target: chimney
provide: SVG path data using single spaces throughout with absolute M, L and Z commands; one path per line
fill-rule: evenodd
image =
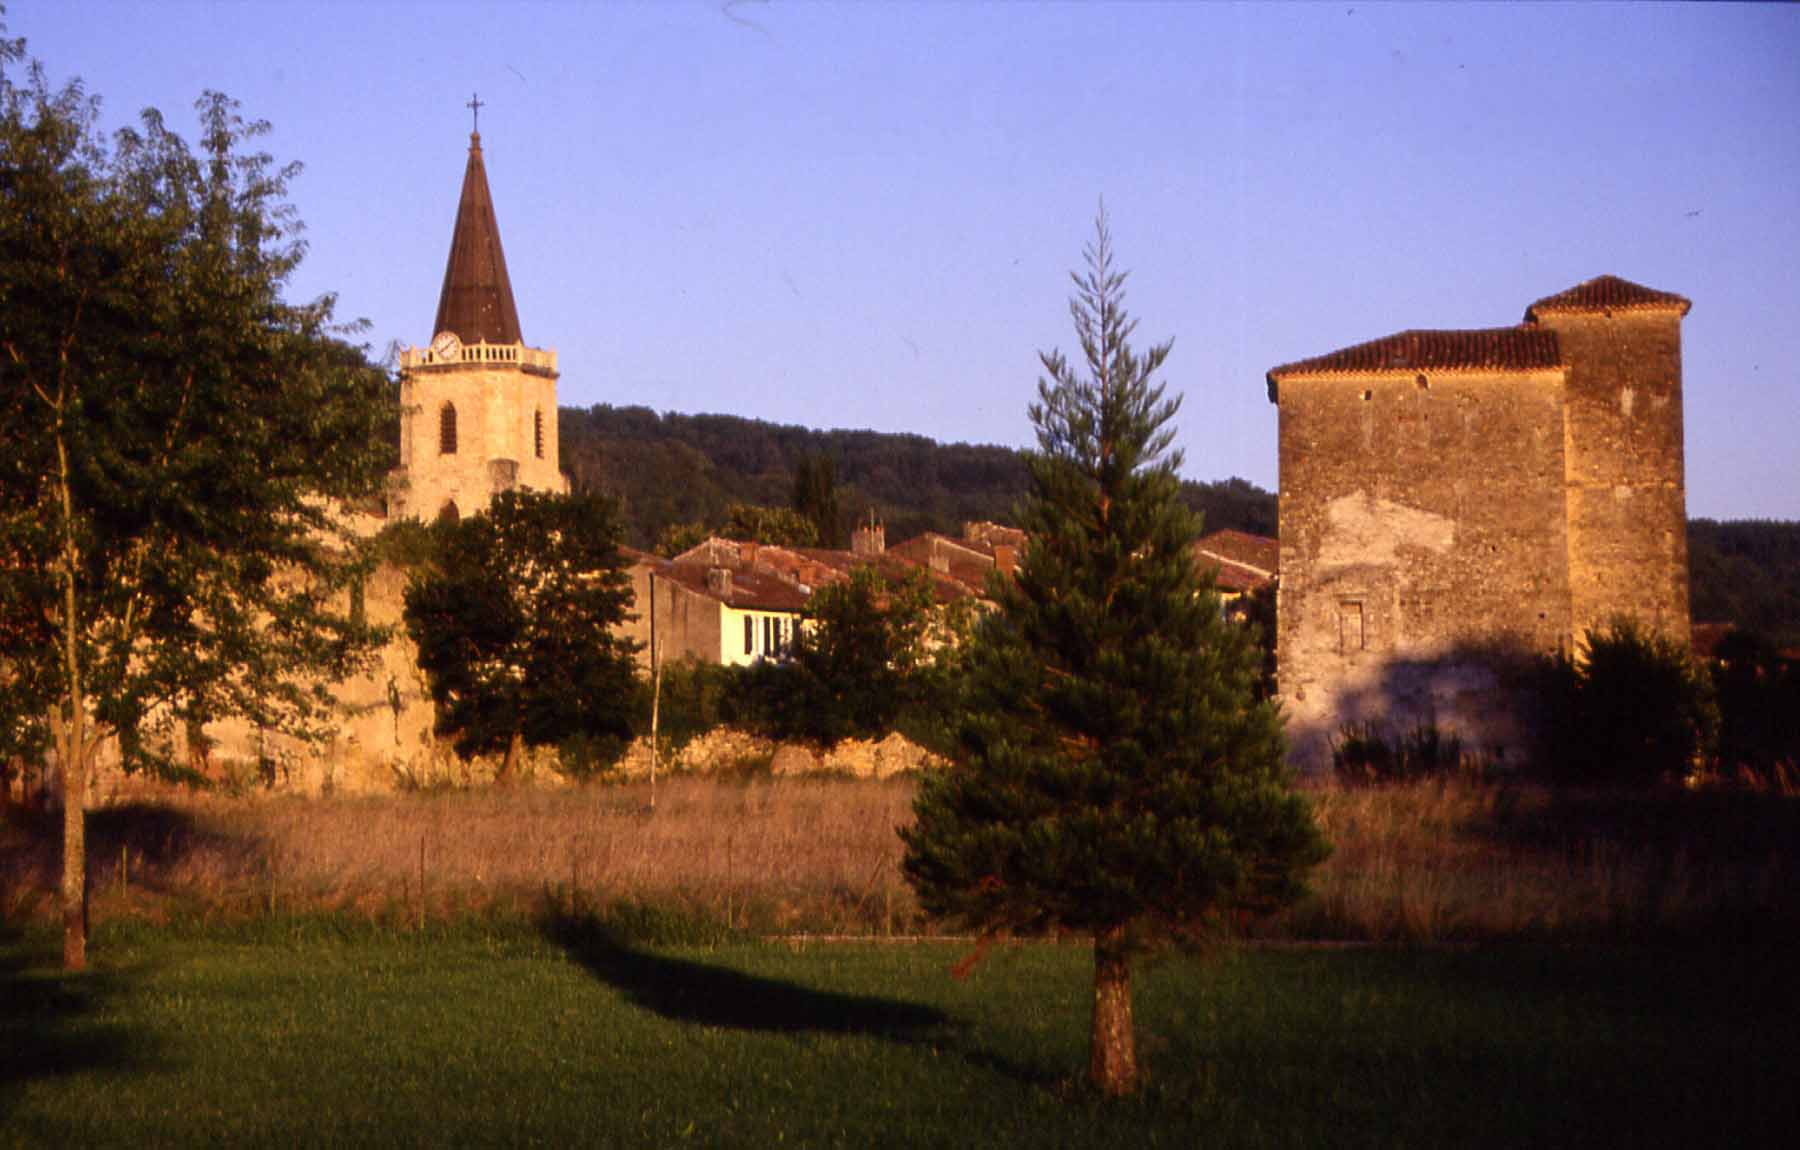
M 856 527 L 852 532 L 851 549 L 853 554 L 861 556 L 876 556 L 885 553 L 885 526 L 871 519 L 868 524 Z
M 709 593 L 722 600 L 729 599 L 732 589 L 732 573 L 729 568 L 715 567 L 709 567 L 706 574 L 706 585 Z

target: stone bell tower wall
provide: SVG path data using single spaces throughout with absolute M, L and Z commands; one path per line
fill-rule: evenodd
M 403 355 L 401 469 L 390 503 L 391 512 L 430 520 L 452 503 L 460 516 L 482 512 L 497 493 L 517 487 L 565 493 L 568 483 L 559 470 L 555 353 L 526 348 L 477 345 L 460 349 L 471 357 L 484 352 L 504 352 L 516 357 L 520 363 L 462 363 L 442 366 L 423 362 L 433 357 L 428 350 L 410 350 Z M 454 451 L 447 451 L 446 404 L 454 411 Z

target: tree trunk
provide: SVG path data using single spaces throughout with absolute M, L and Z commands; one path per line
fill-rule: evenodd
M 62 753 L 63 809 L 63 862 L 61 888 L 61 903 L 64 928 L 63 951 L 63 967 L 69 971 L 84 970 L 88 923 L 85 833 L 86 773 L 78 746 L 71 757 L 66 748 Z
M 497 777 L 497 781 L 509 783 L 516 781 L 516 772 L 522 746 L 522 735 L 515 731 L 511 737 Z
M 63 599 L 61 625 L 65 703 L 59 752 L 63 786 L 64 822 L 61 898 L 64 927 L 64 969 L 84 970 L 88 922 L 88 895 L 86 877 L 85 816 L 87 793 L 87 714 L 79 646 L 80 624 L 77 593 L 77 577 L 80 556 L 76 540 L 68 452 L 62 436 L 62 414 L 59 401 L 57 430 L 58 486 L 61 507 Z
M 1116 1098 L 1134 1093 L 1139 1085 L 1131 1001 L 1131 966 L 1123 925 L 1113 925 L 1096 932 L 1094 943 L 1095 975 L 1089 1076 L 1091 1083 L 1105 1095 Z

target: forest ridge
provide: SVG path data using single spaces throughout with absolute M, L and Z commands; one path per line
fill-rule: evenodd
M 857 430 L 817 430 L 730 415 L 658 413 L 646 407 L 601 405 L 560 409 L 561 464 L 576 490 L 602 492 L 618 499 L 627 544 L 648 550 L 670 525 L 697 522 L 722 524 L 732 503 L 787 507 L 793 495 L 795 470 L 802 459 L 823 456 L 835 462 L 838 506 L 853 520 L 873 514 L 884 523 L 889 540 L 905 539 L 928 530 L 957 536 L 967 520 L 1007 522 L 1028 484 L 1025 456 L 1018 450 L 993 445 L 941 444 L 920 435 Z M 1730 622 L 1790 646 L 1800 645 L 1800 523 L 1784 521 L 1689 521 L 1692 618 L 1701 622 Z M 1181 498 L 1204 517 L 1206 531 L 1230 528 L 1267 536 L 1277 534 L 1277 496 L 1246 480 L 1236 477 L 1212 482 L 1182 481 Z

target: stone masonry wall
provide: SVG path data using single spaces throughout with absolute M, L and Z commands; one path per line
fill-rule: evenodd
M 1689 638 L 1689 620 L 1679 312 L 1670 310 L 1604 314 L 1549 314 L 1538 321 L 1554 330 L 1571 369 L 1567 390 L 1568 523 L 1574 634 L 1578 635 L 1618 614 L 1630 615 L 1685 645 Z
M 1377 718 L 1393 729 L 1427 721 L 1460 732 L 1468 749 L 1502 754 L 1522 743 L 1513 708 L 1502 705 L 1493 652 L 1551 651 L 1566 643 L 1571 621 L 1564 506 L 1563 371 L 1523 373 L 1456 372 L 1289 378 L 1279 391 L 1280 529 L 1279 683 L 1296 760 L 1306 770 L 1329 762 L 1329 741 L 1345 723 Z

